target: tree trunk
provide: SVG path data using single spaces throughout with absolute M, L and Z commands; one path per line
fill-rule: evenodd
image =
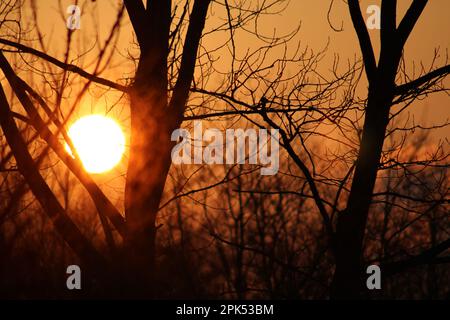
M 128 233 L 125 245 L 127 260 L 127 273 L 131 273 L 133 285 L 136 289 L 136 293 L 152 294 L 154 283 L 152 276 L 155 270 L 155 254 L 156 218 L 167 175 L 171 162 L 170 158 L 172 145 L 170 138 L 172 130 L 171 120 L 167 115 L 166 91 L 156 88 L 149 79 L 142 79 L 139 74 L 131 95 L 131 130 L 130 153 L 127 175 L 125 196 L 127 228 Z
M 171 165 L 171 150 L 175 143 L 171 141 L 171 133 L 181 125 L 185 106 L 194 72 L 197 52 L 210 0 L 198 0 L 194 2 L 184 45 L 178 77 L 169 104 L 168 99 L 168 75 L 167 64 L 171 15 L 171 0 L 150 2 L 145 14 L 141 12 L 144 8 L 131 1 L 125 2 L 141 48 L 141 54 L 133 86 L 130 92 L 130 105 L 131 127 L 130 152 L 125 189 L 125 209 L 127 232 L 124 249 L 126 279 L 134 292 L 140 296 L 154 296 L 158 291 L 154 276 L 155 272 L 155 261 L 156 219 L 168 172 Z
M 338 216 L 336 232 L 336 268 L 332 284 L 331 295 L 332 299 L 354 299 L 359 297 L 364 286 L 362 265 L 363 249 L 363 241 L 370 204 L 382 150 L 392 97 L 389 87 L 377 85 L 374 89 L 369 89 L 369 96 L 359 154 L 356 163 L 354 176 L 346 210 Z

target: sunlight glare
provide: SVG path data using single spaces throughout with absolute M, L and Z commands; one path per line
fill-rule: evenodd
M 101 173 L 110 170 L 119 163 L 123 155 L 125 147 L 125 138 L 121 128 L 113 119 L 100 115 L 89 115 L 79 119 L 70 127 L 68 134 L 74 145 L 86 171 L 93 173 Z M 70 153 L 70 148 L 66 145 L 66 149 Z

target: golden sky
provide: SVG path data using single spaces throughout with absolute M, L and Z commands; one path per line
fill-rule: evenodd
M 301 22 L 299 37 L 295 41 L 301 41 L 302 47 L 307 46 L 314 50 L 321 50 L 329 40 L 329 50 L 323 66 L 325 71 L 331 64 L 334 54 L 339 54 L 342 62 L 360 55 L 356 35 L 352 27 L 347 7 L 343 0 L 335 0 L 330 18 L 335 27 L 343 26 L 343 32 L 336 32 L 331 29 L 327 21 L 327 16 L 330 0 L 290 0 L 286 10 L 277 15 L 267 17 L 261 20 L 261 31 L 271 34 L 275 30 L 280 34 L 288 32 Z M 435 49 L 440 48 L 441 58 L 437 62 L 439 67 L 445 63 L 445 56 L 450 47 L 450 20 L 447 16 L 450 12 L 450 0 L 431 0 L 428 5 L 408 41 L 405 52 L 409 68 L 414 62 L 417 67 L 422 63 L 428 68 Z M 88 1 L 84 11 L 82 12 L 81 29 L 76 31 L 73 39 L 83 48 L 88 48 L 94 44 L 96 40 L 94 36 L 99 30 L 101 44 L 116 17 L 117 0 L 100 0 L 95 2 Z M 37 1 L 39 24 L 45 34 L 49 49 L 49 53 L 62 57 L 62 48 L 59 44 L 63 43 L 66 35 L 65 21 L 59 10 L 76 2 L 73 0 L 48 0 Z M 416 103 L 410 110 L 416 119 L 421 119 L 421 124 L 441 123 L 449 118 L 449 110 L 450 100 L 447 95 L 440 93 L 428 98 L 423 102 Z M 123 55 L 129 50 L 133 35 L 127 16 L 127 22 L 121 30 L 121 37 L 117 50 Z M 122 75 L 130 72 L 131 65 L 126 63 L 125 57 L 117 57 L 124 60 L 111 67 L 107 75 L 111 72 Z M 221 17 L 217 4 L 213 4 L 206 26 L 206 30 L 215 25 Z M 398 22 L 403 15 L 411 0 L 398 0 Z M 369 5 L 375 4 L 380 6 L 381 0 L 360 0 L 361 6 L 365 18 L 369 16 L 365 11 Z M 257 43 L 243 37 L 243 41 L 237 43 L 238 47 L 243 51 Z M 378 50 L 378 30 L 369 30 L 375 50 Z M 433 134 L 443 138 L 450 135 L 450 128 L 444 128 Z M 210 43 L 214 43 L 215 39 L 209 39 Z M 21 19 L 27 19 L 26 15 Z

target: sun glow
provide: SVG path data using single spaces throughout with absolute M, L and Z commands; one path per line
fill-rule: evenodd
M 101 173 L 110 170 L 119 163 L 123 155 L 125 147 L 125 138 L 122 129 L 113 119 L 99 115 L 89 115 L 81 118 L 74 123 L 69 129 L 68 133 L 84 167 L 89 173 Z M 66 146 L 70 154 L 70 148 Z

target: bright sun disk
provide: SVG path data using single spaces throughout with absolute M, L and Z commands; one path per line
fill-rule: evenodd
M 101 173 L 110 170 L 119 163 L 123 155 L 125 147 L 125 138 L 120 126 L 111 118 L 99 115 L 89 115 L 81 118 L 74 123 L 69 129 L 68 133 L 84 167 L 89 173 Z M 70 148 L 66 146 L 70 154 Z

